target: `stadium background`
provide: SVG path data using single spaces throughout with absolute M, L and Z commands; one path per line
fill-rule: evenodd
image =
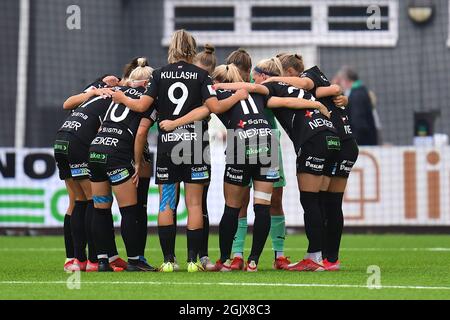
M 351 177 L 345 203 L 347 225 L 382 226 L 450 226 L 450 150 L 446 143 L 426 146 L 413 146 L 415 112 L 438 113 L 434 128 L 435 133 L 450 134 L 450 112 L 448 105 L 450 94 L 450 5 L 448 0 L 418 1 L 433 5 L 433 17 L 429 23 L 422 25 L 415 24 L 408 15 L 408 8 L 417 1 L 391 0 L 378 1 L 362 0 L 339 0 L 225 1 L 221 3 L 199 0 L 129 0 L 68 1 L 64 0 L 3 0 L 0 5 L 1 44 L 0 101 L 0 227 L 28 227 L 61 226 L 59 213 L 64 211 L 63 185 L 58 179 L 49 159 L 54 136 L 65 115 L 61 107 L 64 100 L 101 74 L 110 73 L 120 74 L 123 65 L 134 56 L 148 56 L 151 66 L 158 67 L 166 63 L 168 39 L 173 29 L 183 27 L 194 32 L 200 48 L 206 41 L 216 46 L 218 61 L 222 62 L 228 53 L 241 46 L 251 53 L 254 62 L 280 52 L 297 52 L 304 56 L 306 67 L 317 64 L 331 78 L 342 65 L 350 65 L 358 70 L 362 80 L 377 96 L 376 108 L 381 120 L 384 146 L 364 148 L 355 172 Z M 293 172 L 293 154 L 288 142 L 284 139 L 288 183 L 285 200 L 288 226 L 298 226 L 303 224 Z M 218 223 L 222 208 L 220 157 L 215 157 L 215 180 L 210 199 L 212 223 Z M 380 7 L 381 30 L 368 30 L 367 25 L 367 8 L 372 4 Z M 80 9 L 80 29 L 70 29 L 67 24 L 74 12 L 72 4 Z M 156 208 L 155 197 L 149 203 Z

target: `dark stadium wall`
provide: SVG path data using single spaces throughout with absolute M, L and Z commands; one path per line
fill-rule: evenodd
M 124 50 L 123 41 L 125 34 L 121 26 L 122 16 L 122 0 L 96 0 L 60 1 L 44 0 L 31 2 L 31 33 L 29 71 L 29 84 L 27 110 L 27 130 L 26 145 L 30 147 L 44 147 L 51 146 L 57 129 L 61 123 L 66 113 L 62 111 L 62 104 L 69 95 L 79 93 L 87 84 L 105 73 L 120 73 L 120 67 Z M 69 30 L 66 26 L 66 21 L 69 16 L 65 11 L 70 4 L 75 4 L 81 7 L 81 30 Z
M 163 0 L 99 0 L 93 1 L 85 0 L 31 1 L 31 21 L 27 105 L 27 126 L 26 147 L 51 147 L 56 130 L 66 114 L 60 108 L 66 96 L 79 92 L 87 83 L 103 73 L 112 73 L 120 74 L 122 66 L 132 57 L 139 55 L 148 55 L 151 66 L 158 67 L 166 63 L 167 48 L 161 45 L 163 30 Z M 450 48 L 446 45 L 448 34 L 448 1 L 435 1 L 436 12 L 432 23 L 421 27 L 414 25 L 408 17 L 406 1 L 399 1 L 399 38 L 397 46 L 390 48 L 321 47 L 318 51 L 321 66 L 330 77 L 344 64 L 351 64 L 357 68 L 363 81 L 378 95 L 377 109 L 383 125 L 384 140 L 399 145 L 408 145 L 412 143 L 413 129 L 413 114 L 415 110 L 441 109 L 442 117 L 436 122 L 436 131 L 450 134 L 450 109 L 445 107 L 450 99 L 450 85 L 448 81 L 450 65 Z M 12 146 L 14 142 L 14 123 L 15 89 L 17 58 L 17 29 L 10 26 L 18 26 L 18 0 L 2 1 L 1 20 L 11 31 L 1 33 L 2 43 L 9 44 L 0 48 L 2 63 L 2 84 L 11 83 L 12 90 L 8 88 L 8 94 L 1 94 L 0 146 Z M 73 3 L 81 7 L 81 30 L 70 30 L 66 29 L 67 7 Z M 233 48 L 217 47 L 217 56 L 220 64 Z M 424 62 L 421 68 L 421 56 Z
M 450 109 L 448 105 L 450 98 L 450 49 L 447 45 L 449 17 L 448 1 L 435 1 L 435 15 L 430 24 L 422 26 L 415 25 L 409 18 L 407 12 L 408 1 L 399 1 L 399 40 L 397 46 L 392 48 L 347 48 L 325 47 L 320 48 L 320 63 L 327 75 L 334 75 L 341 65 L 351 65 L 358 69 L 361 78 L 377 96 L 377 108 L 383 127 L 383 140 L 399 145 L 408 145 L 412 144 L 414 129 L 414 111 L 420 111 L 436 109 L 441 109 L 441 117 L 436 121 L 435 132 L 450 134 Z
M 77 93 L 87 84 L 101 74 L 110 73 L 120 74 L 123 66 L 130 58 L 145 55 L 153 67 L 159 67 L 167 63 L 167 48 L 161 45 L 163 30 L 163 0 L 150 1 L 144 0 L 102 0 L 90 1 L 86 0 L 62 1 L 43 0 L 31 2 L 31 32 L 29 70 L 29 83 L 33 84 L 28 90 L 26 147 L 48 147 L 52 145 L 55 133 L 67 113 L 62 110 L 62 103 L 69 95 Z M 81 7 L 81 30 L 70 30 L 66 29 L 67 6 L 75 4 Z M 218 59 L 221 64 L 228 53 L 237 48 L 217 48 Z
M 16 92 L 17 61 L 18 57 L 18 37 L 19 21 L 17 18 L 19 15 L 19 2 L 16 0 L 2 0 L 0 7 L 0 27 L 2 31 L 0 34 L 0 62 L 1 66 L 0 71 L 0 110 L 1 114 L 0 119 L 0 147 L 10 146 L 14 145 L 14 126 L 15 116 Z

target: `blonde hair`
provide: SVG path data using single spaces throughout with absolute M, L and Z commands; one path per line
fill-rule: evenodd
M 215 53 L 215 48 L 213 45 L 209 44 L 205 44 L 204 49 L 204 50 L 196 55 L 194 59 L 194 63 L 205 67 L 209 74 L 212 74 L 215 68 L 217 63 L 217 59 Z
M 283 70 L 286 72 L 289 68 L 293 68 L 294 70 L 300 74 L 304 72 L 304 65 L 303 58 L 301 55 L 295 54 L 290 54 L 285 53 L 277 55 L 277 57 L 280 61 L 282 65 Z
M 234 64 L 239 70 L 242 78 L 247 81 L 250 81 L 250 74 L 252 65 L 252 61 L 250 56 L 249 54 L 245 49 L 239 48 L 240 49 L 234 51 L 227 57 L 226 62 L 228 64 Z
M 256 66 L 259 69 L 263 71 L 261 72 L 269 76 L 279 76 L 283 75 L 283 66 L 280 61 L 277 57 L 273 57 L 275 58 L 265 59 L 260 61 Z
M 238 68 L 233 64 L 230 64 L 226 65 L 221 65 L 215 68 L 214 72 L 213 72 L 212 76 L 214 80 L 221 83 L 225 83 L 242 82 L 243 80 L 241 76 Z
M 142 80 L 142 81 L 150 79 L 152 75 L 153 70 L 154 69 L 149 66 L 146 58 L 138 58 L 137 61 L 137 67 L 133 70 L 131 71 L 127 80 L 131 81 L 134 80 L 138 81 Z
M 194 37 L 190 33 L 183 29 L 174 32 L 172 36 L 171 42 L 169 46 L 168 53 L 168 63 L 175 63 L 181 60 L 184 60 L 190 63 L 192 62 L 196 54 L 196 42 Z

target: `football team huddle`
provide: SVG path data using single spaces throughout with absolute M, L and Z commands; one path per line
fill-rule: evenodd
M 299 54 L 282 53 L 253 65 L 250 55 L 242 48 L 230 53 L 224 64 L 218 66 L 213 46 L 206 44 L 203 51 L 198 53 L 195 38 L 185 30 L 176 30 L 173 35 L 168 51 L 168 64 L 154 71 L 144 57 L 135 58 L 125 66 L 121 78 L 107 74 L 88 85 L 84 91 L 68 98 L 62 107 L 70 112 L 55 136 L 54 152 L 61 179 L 65 181 L 70 200 L 64 222 L 66 257 L 64 270 L 93 272 L 144 271 L 172 272 L 181 269 L 175 253 L 177 210 L 180 197 L 180 183 L 183 182 L 185 203 L 188 214 L 186 230 L 187 242 L 187 268 L 188 272 L 241 270 L 255 272 L 266 241 L 270 235 L 274 254 L 273 269 L 295 271 L 336 271 L 340 269 L 339 250 L 344 222 L 342 208 L 343 196 L 349 175 L 358 156 L 358 147 L 349 126 L 346 108 L 348 101 L 339 86 L 332 84 L 317 66 L 304 71 L 303 58 Z M 304 213 L 305 232 L 308 240 L 307 254 L 300 261 L 291 263 L 284 253 L 285 221 L 283 206 L 283 189 L 286 185 L 278 124 L 284 129 L 295 148 L 298 188 Z M 225 203 L 219 227 L 219 242 L 220 256 L 214 263 L 208 252 L 209 224 L 207 202 L 211 171 L 208 125 L 213 113 L 227 129 L 227 143 L 224 154 L 214 155 L 225 158 L 223 185 Z M 147 201 L 152 167 L 156 167 L 155 182 L 159 188 L 158 234 L 164 262 L 155 269 L 145 258 L 147 235 Z M 112 211 L 113 193 L 121 213 L 121 233 L 126 249 L 127 261 L 120 258 L 116 246 Z M 251 193 L 253 197 L 254 220 L 251 252 L 244 259 L 244 244 L 247 231 L 247 215 Z M 147 134 L 154 123 L 158 129 L 156 163 L 152 165 Z

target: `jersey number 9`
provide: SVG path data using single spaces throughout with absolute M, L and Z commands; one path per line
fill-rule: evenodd
M 187 87 L 184 83 L 180 82 L 176 82 L 169 87 L 168 92 L 168 96 L 171 102 L 176 105 L 176 107 L 173 113 L 173 115 L 179 115 L 188 97 L 189 92 Z M 174 91 L 178 88 L 182 89 L 182 94 L 180 98 L 176 98 L 174 95 Z

